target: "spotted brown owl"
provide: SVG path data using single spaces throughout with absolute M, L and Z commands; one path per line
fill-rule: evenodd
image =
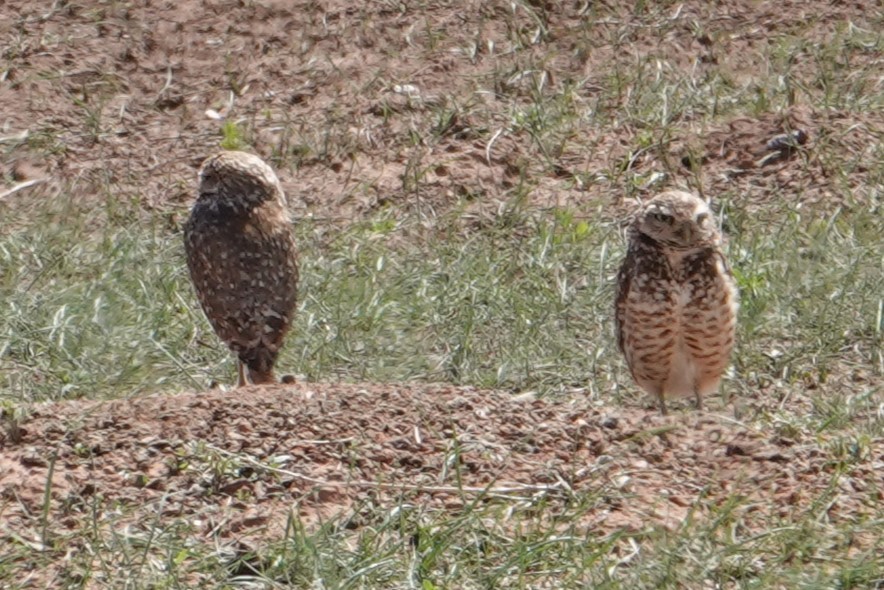
M 661 412 L 666 415 L 666 398 L 694 395 L 698 408 L 702 408 L 702 396 L 717 391 L 734 345 L 739 293 L 721 248 L 721 236 L 709 207 L 702 199 L 683 191 L 670 191 L 661 194 L 646 203 L 635 215 L 628 230 L 628 251 L 617 276 L 618 290 L 615 313 L 618 343 L 636 382 L 644 390 L 657 398 Z
M 275 172 L 259 157 L 244 152 L 224 151 L 206 159 L 199 172 L 198 197 L 184 228 L 184 238 L 187 263 L 200 304 L 215 332 L 238 358 L 239 385 L 275 383 L 274 366 L 295 311 L 298 275 L 296 248 L 284 193 Z

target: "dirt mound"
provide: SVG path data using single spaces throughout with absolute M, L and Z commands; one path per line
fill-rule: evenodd
M 441 509 L 456 510 L 480 494 L 488 501 L 516 496 L 547 496 L 551 502 L 566 502 L 576 494 L 594 493 L 595 504 L 586 511 L 583 525 L 602 535 L 619 529 L 642 530 L 654 526 L 675 527 L 701 504 L 743 497 L 748 513 L 754 510 L 800 511 L 836 483 L 850 492 L 874 473 L 873 457 L 882 457 L 882 441 L 846 475 L 814 446 L 751 430 L 722 415 L 689 413 L 665 419 L 650 411 L 591 407 L 581 400 L 514 399 L 511 394 L 441 386 L 301 384 L 104 402 L 76 402 L 39 406 L 16 433 L 0 439 L 3 536 L 36 539 L 50 475 L 49 529 L 60 533 L 75 529 L 97 504 L 123 506 L 141 516 L 157 511 L 168 517 L 192 515 L 206 533 L 241 539 L 278 534 L 292 509 L 307 523 L 346 513 L 368 498 L 389 502 L 403 497 Z M 830 519 L 853 518 L 873 509 L 866 494 L 839 495 L 827 511 Z

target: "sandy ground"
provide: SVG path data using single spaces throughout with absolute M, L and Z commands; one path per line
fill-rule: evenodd
M 790 69 L 794 84 L 811 83 L 820 65 L 810 41 L 833 35 L 848 21 L 862 28 L 876 8 L 873 2 L 738 1 L 725 4 L 686 2 L 664 18 L 669 27 L 644 26 L 662 16 L 635 17 L 612 6 L 594 11 L 584 3 L 536 4 L 534 13 L 505 2 L 428 2 L 402 12 L 393 3 L 373 2 L 360 9 L 346 2 L 212 1 L 93 3 L 7 1 L 0 27 L 8 62 L 0 87 L 1 127 L 6 146 L 26 132 L 27 142 L 2 158 L 8 183 L 47 178 L 47 183 L 16 195 L 15 206 L 57 195 L 59 186 L 75 186 L 77 199 L 125 198 L 168 213 L 176 225 L 190 204 L 196 167 L 218 144 L 222 126 L 229 121 L 249 129 L 248 140 L 263 157 L 296 165 L 279 171 L 297 215 L 344 223 L 387 207 L 410 208 L 432 217 L 457 206 L 465 218 L 482 220 L 529 187 L 528 202 L 538 207 L 567 206 L 586 214 L 618 216 L 633 204 L 624 200 L 624 183 L 644 193 L 672 181 L 690 182 L 710 198 L 725 192 L 759 203 L 791 193 L 809 204 L 842 205 L 832 187 L 856 187 L 858 200 L 869 196 L 862 159 L 874 153 L 884 116 L 814 110 L 799 103 L 776 115 L 759 106 L 759 116 L 706 126 L 688 111 L 670 123 L 667 137 L 650 136 L 630 115 L 628 79 L 622 97 L 601 105 L 620 117 L 561 123 L 552 112 L 543 114 L 553 132 L 539 141 L 515 121 L 530 115 L 538 93 L 560 93 L 580 82 L 570 99 L 590 107 L 610 85 L 613 63 L 625 77 L 653 67 L 691 78 L 721 76 L 736 85 L 752 87 L 761 61 L 774 57 L 784 35 L 809 43 Z M 778 134 L 804 132 L 802 150 L 771 149 Z M 817 154 L 835 150 L 851 163 L 849 176 L 838 176 L 842 166 Z M 870 69 L 881 65 L 870 51 L 863 57 Z M 520 47 L 513 45 L 514 28 L 525 38 Z
M 786 519 L 792 511 L 804 511 L 836 482 L 828 519 L 857 518 L 875 509 L 865 484 L 882 465 L 884 441 L 876 441 L 868 454 L 845 475 L 812 443 L 754 430 L 723 414 L 690 412 L 666 418 L 642 409 L 596 408 L 578 400 L 545 401 L 480 390 L 439 385 L 361 385 L 301 384 L 151 397 L 100 403 L 84 401 L 40 406 L 22 426 L 17 443 L 0 437 L 0 488 L 3 500 L 3 529 L 31 539 L 39 529 L 47 480 L 51 471 L 52 526 L 77 528 L 97 497 L 106 505 L 124 504 L 142 519 L 161 508 L 163 515 L 201 523 L 203 534 L 238 538 L 267 534 L 278 537 L 292 508 L 308 523 L 346 513 L 369 497 L 393 506 L 403 498 L 450 510 L 462 507 L 465 498 L 548 496 L 551 502 L 566 501 L 577 493 L 598 494 L 582 523 L 598 534 L 660 526 L 677 528 L 689 511 L 737 496 L 746 499 L 745 523 L 752 523 L 754 510 L 767 518 L 773 510 Z

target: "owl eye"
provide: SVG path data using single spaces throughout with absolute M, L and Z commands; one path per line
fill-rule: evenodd
M 652 212 L 651 217 L 656 221 L 662 223 L 671 224 L 673 221 L 673 216 L 660 212 Z

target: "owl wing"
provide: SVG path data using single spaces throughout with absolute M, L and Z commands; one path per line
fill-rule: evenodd
M 273 350 L 278 350 L 290 325 L 297 301 L 298 269 L 296 259 L 296 245 L 291 231 L 287 227 L 279 229 L 267 237 L 264 252 L 267 271 L 264 275 L 264 286 L 255 291 L 255 299 L 261 302 L 261 308 L 258 313 L 263 325 L 260 326 L 262 344 Z
M 653 297 L 655 290 L 654 286 L 670 280 L 671 272 L 661 247 L 649 238 L 635 231 L 630 233 L 629 244 L 626 255 L 617 275 L 617 283 L 618 289 L 615 306 L 615 322 L 618 347 L 624 355 L 628 356 L 625 344 L 626 336 L 623 329 L 627 321 L 630 294 L 637 290 L 642 291 L 641 296 L 646 297 Z M 635 278 L 642 278 L 637 284 Z
M 185 227 L 184 240 L 188 270 L 200 304 L 213 329 L 228 346 L 233 348 L 232 340 L 241 332 L 239 321 L 239 307 L 232 284 L 237 278 L 231 271 L 231 257 L 236 255 L 228 240 L 229 233 L 220 228 L 214 222 L 208 222 L 197 215 L 192 215 Z
M 731 268 L 723 252 L 717 248 L 711 248 L 700 252 L 685 260 L 684 264 L 687 269 L 687 275 L 691 277 L 691 280 L 703 285 L 723 284 L 735 288 L 735 279 Z

